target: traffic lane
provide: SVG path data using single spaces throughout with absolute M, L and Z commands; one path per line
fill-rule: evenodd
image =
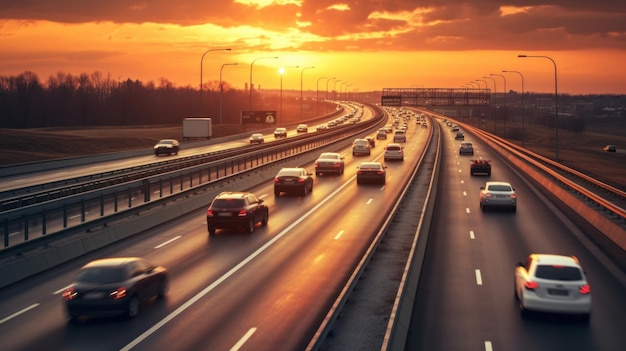
M 428 251 L 426 261 L 429 267 L 422 278 L 428 288 L 420 288 L 415 309 L 411 335 L 420 335 L 410 340 L 407 349 L 418 347 L 433 349 L 485 348 L 487 343 L 495 349 L 548 349 L 558 343 L 576 348 L 582 345 L 592 350 L 602 345 L 624 345 L 624 340 L 618 329 L 624 314 L 611 313 L 611 305 L 623 312 L 623 285 L 606 269 L 608 265 L 589 252 L 590 243 L 582 243 L 570 233 L 573 229 L 559 222 L 553 209 L 510 169 L 498 165 L 500 161 L 485 148 L 486 156 L 494 161 L 494 176 L 513 182 L 519 197 L 517 214 L 497 211 L 481 213 L 478 204 L 478 189 L 485 177 L 471 177 L 465 169 L 469 170 L 469 160 L 458 162 L 459 156 L 446 162 L 445 180 L 453 184 L 442 187 L 449 190 L 441 197 L 445 212 L 437 211 L 437 234 L 428 245 L 438 252 Z M 529 252 L 545 252 L 577 255 L 588 272 L 594 296 L 592 324 L 588 326 L 572 323 L 566 318 L 549 319 L 546 326 L 543 320 L 522 320 L 513 298 L 512 283 L 514 264 L 525 259 Z M 455 259 L 452 265 L 441 258 L 448 252 L 473 253 L 468 261 Z M 455 277 L 463 274 L 462 285 L 451 283 L 447 277 Z M 464 191 L 468 199 L 460 204 L 457 196 Z M 440 335 L 463 335 L 463 338 L 436 337 Z M 601 275 L 606 280 L 598 282 L 593 277 Z M 449 155 L 457 151 L 455 147 L 447 149 Z M 461 249 L 454 249 L 454 245 L 467 245 Z M 473 282 L 467 282 L 467 276 L 475 278 Z M 440 294 L 429 294 L 428 291 L 440 291 Z M 571 332 L 574 337 L 563 337 Z M 621 304 L 615 306 L 616 297 Z M 472 325 L 466 316 L 474 320 Z M 465 213 L 467 220 L 462 221 Z
M 362 185 L 357 187 L 353 177 L 342 191 L 334 195 L 332 199 L 295 224 L 284 237 L 258 256 L 208 295 L 198 301 L 193 309 L 183 312 L 175 323 L 169 323 L 148 338 L 142 340 L 136 349 L 145 350 L 153 349 L 159 345 L 167 345 L 186 350 L 215 349 L 230 349 L 252 330 L 254 334 L 247 340 L 241 350 L 289 350 L 304 349 L 344 282 L 368 246 L 378 224 L 383 221 L 391 201 L 389 197 L 402 191 L 404 179 L 410 174 L 410 165 L 408 161 L 405 169 L 400 170 L 399 174 L 390 178 L 386 185 Z M 180 341 L 181 332 L 188 336 Z

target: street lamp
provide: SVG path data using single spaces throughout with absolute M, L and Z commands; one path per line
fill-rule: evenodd
M 503 122 L 504 136 L 506 136 L 506 128 L 507 110 L 507 106 L 506 97 L 507 93 L 506 84 L 506 78 L 504 75 L 498 74 L 490 74 L 490 76 L 498 76 L 503 78 L 504 84 L 504 90 L 503 88 L 504 95 L 503 100 L 504 98 L 504 109 L 502 115 L 503 113 Z
M 324 79 L 329 78 L 324 76 L 317 79 L 316 86 L 316 106 L 317 111 L 316 113 L 318 117 L 319 115 L 319 83 L 321 79 Z
M 300 83 L 300 101 L 301 113 L 300 120 L 304 119 L 303 118 L 303 74 L 306 69 L 312 69 L 316 67 L 312 66 L 308 66 L 310 67 L 306 67 L 302 68 L 301 72 Z
M 337 79 L 335 78 L 330 78 L 327 80 L 326 87 L 326 96 L 325 100 L 327 104 L 328 102 L 328 90 L 329 86 L 328 86 L 330 81 L 333 80 Z M 326 109 L 325 107 L 325 112 L 327 112 Z
M 277 59 L 280 57 L 258 57 L 260 58 L 256 58 L 251 62 L 250 69 L 250 74 L 249 91 L 250 95 L 249 100 L 249 110 L 252 110 L 252 70 L 254 62 L 261 59 Z
M 352 87 L 352 84 L 347 84 L 344 88 L 344 100 L 347 101 L 348 101 L 348 97 L 347 93 L 348 91 L 348 87 Z
M 497 102 L 494 114 L 494 134 L 497 134 L 497 128 L 496 124 L 497 118 L 497 110 L 498 112 L 497 106 Z M 494 85 L 494 94 L 498 94 L 497 93 L 497 87 L 495 78 L 486 76 L 482 78 L 485 78 L 490 79 L 493 81 Z M 495 99 L 495 95 L 494 96 L 494 101 Z
M 508 70 L 504 70 L 501 72 L 508 73 L 514 73 L 518 74 L 521 78 L 521 84 L 522 104 L 522 147 L 524 147 L 525 139 L 525 117 L 524 112 L 525 114 L 524 97 L 524 77 L 522 73 L 518 71 Z
M 544 58 L 549 60 L 553 63 L 554 67 L 554 73 L 555 95 L 555 134 L 556 132 L 555 139 L 555 157 L 557 162 L 559 162 L 558 147 L 559 143 L 558 138 L 558 99 L 557 76 L 557 66 L 554 60 L 547 56 L 538 56 L 524 55 L 522 54 L 517 56 L 520 58 Z
M 286 68 L 299 68 L 299 66 L 292 66 L 288 67 L 282 67 L 279 69 L 280 77 L 280 113 L 279 117 L 284 123 L 283 114 L 283 77 Z
M 221 124 L 222 122 L 222 107 L 223 101 L 222 103 L 223 95 L 222 75 L 222 73 L 224 66 L 237 65 L 239 64 L 237 63 L 225 63 L 227 64 L 223 64 L 220 69 L 220 86 L 219 84 L 220 90 L 220 102 L 219 115 L 219 119 L 218 123 Z
M 481 87 L 480 84 L 477 83 L 477 82 L 481 82 L 485 83 L 485 89 L 488 89 L 488 84 L 485 80 L 477 79 L 472 82 L 475 82 L 478 84 L 480 90 Z
M 335 80 L 333 83 L 333 102 L 334 100 L 336 104 L 336 85 L 337 83 L 341 83 L 343 81 L 341 80 Z
M 472 82 L 468 82 L 468 84 L 469 84 L 473 87 L 471 88 L 475 88 L 480 89 L 480 85 L 476 82 L 474 81 L 470 81 Z M 476 84 L 476 86 L 473 85 Z
M 202 116 L 203 98 L 203 60 L 205 56 L 208 52 L 217 51 L 229 51 L 232 49 L 230 48 L 224 48 L 220 49 L 211 49 L 207 50 L 202 54 L 200 64 L 200 101 L 201 99 L 200 106 L 201 104 L 200 113 Z

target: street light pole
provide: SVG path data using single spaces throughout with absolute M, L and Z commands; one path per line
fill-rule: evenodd
M 506 129 L 507 109 L 507 104 L 506 97 L 507 93 L 506 84 L 506 78 L 504 75 L 498 74 L 490 74 L 490 76 L 498 76 L 503 78 L 504 84 L 504 90 L 503 88 L 504 95 L 503 100 L 504 98 L 504 109 L 502 114 L 503 116 L 503 127 L 504 131 L 503 132 L 503 136 L 506 137 Z
M 252 70 L 254 62 L 261 59 L 277 59 L 280 57 L 258 57 L 260 58 L 255 58 L 251 63 L 250 68 L 250 72 L 249 91 L 250 95 L 249 100 L 249 110 L 252 110 Z
M 336 84 L 342 82 L 342 80 L 335 80 L 333 83 L 333 101 L 337 102 L 336 101 Z
M 233 65 L 238 65 L 238 63 L 225 63 L 227 64 L 223 64 L 220 69 L 220 99 L 219 118 L 219 122 L 217 123 L 221 124 L 222 122 L 222 107 L 223 101 L 222 103 L 223 97 L 223 92 L 222 77 L 222 73 L 224 66 Z
M 508 70 L 504 70 L 501 72 L 508 73 L 516 73 L 520 75 L 521 79 L 521 84 L 522 104 L 522 147 L 525 147 L 525 117 L 524 94 L 524 77 L 522 73 L 518 71 Z
M 325 79 L 329 77 L 321 77 L 317 79 L 316 86 L 316 115 L 319 116 L 319 83 L 321 79 Z
M 335 80 L 336 78 L 332 77 L 334 78 L 330 78 L 327 80 L 326 87 L 326 96 L 325 100 L 327 104 L 328 102 L 328 93 L 329 83 L 331 80 Z M 327 112 L 325 107 L 325 113 Z
M 299 66 L 292 66 L 288 67 L 282 67 L 279 69 L 280 77 L 280 113 L 279 117 L 284 123 L 283 112 L 283 77 L 286 68 L 299 68 Z
M 229 51 L 232 49 L 230 48 L 224 48 L 222 49 L 211 49 L 207 50 L 202 54 L 200 62 L 200 111 L 200 115 L 202 115 L 203 111 L 203 60 L 206 54 L 213 51 Z
M 497 106 L 497 102 L 494 114 L 494 134 L 497 134 L 497 124 L 496 126 L 497 120 L 497 110 L 498 112 Z M 494 86 L 494 94 L 498 94 L 497 93 L 497 87 L 495 78 L 486 76 L 482 78 L 492 79 Z M 495 95 L 494 96 L 494 101 L 495 99 Z
M 301 112 L 300 119 L 302 122 L 303 116 L 303 74 L 306 69 L 312 69 L 316 67 L 312 66 L 308 66 L 310 67 L 306 67 L 302 68 L 301 72 L 300 83 L 300 102 Z
M 519 58 L 544 58 L 549 60 L 553 63 L 554 67 L 554 74 L 555 96 L 555 134 L 556 132 L 555 139 L 555 156 L 556 162 L 559 162 L 559 150 L 558 127 L 558 99 L 557 76 L 557 66 L 555 61 L 551 58 L 547 56 L 540 56 L 522 55 L 518 55 Z

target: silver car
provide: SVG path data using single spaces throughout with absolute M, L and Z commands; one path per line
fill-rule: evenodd
M 398 160 L 403 161 L 404 155 L 403 148 L 400 144 L 394 143 L 390 143 L 385 147 L 384 158 L 385 161 L 392 160 Z
M 490 182 L 486 182 L 485 186 L 481 187 L 480 198 L 480 206 L 483 212 L 488 208 L 502 208 L 509 209 L 513 212 L 516 212 L 517 202 L 517 196 L 514 189 L 510 183 L 504 182 L 497 182 L 494 181 Z
M 371 146 L 368 140 L 366 139 L 356 139 L 353 143 L 352 152 L 353 156 L 356 155 L 362 154 L 369 155 L 371 154 Z
M 402 143 L 406 142 L 406 134 L 404 130 L 400 129 L 399 129 L 394 132 L 393 141 L 395 143 Z
M 591 313 L 591 289 L 586 279 L 585 273 L 576 257 L 550 254 L 530 254 L 525 262 L 518 263 L 514 273 L 515 288 L 515 296 L 518 302 L 522 316 L 526 316 L 529 311 L 545 312 L 580 315 L 584 321 L 588 321 Z

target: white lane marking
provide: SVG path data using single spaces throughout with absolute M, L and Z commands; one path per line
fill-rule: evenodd
M 476 269 L 475 271 L 476 281 L 477 285 L 482 285 L 482 280 L 481 273 L 479 269 Z
M 485 351 L 493 351 L 492 345 L 491 341 L 485 341 L 484 346 L 485 344 Z
M 36 303 L 32 305 L 14 313 L 0 320 L 0 324 L 2 324 L 24 313 L 30 310 L 39 306 L 39 303 Z
M 461 184 L 464 184 L 464 180 L 461 180 Z
M 457 171 L 460 173 L 463 171 L 460 169 Z
M 343 235 L 344 231 L 345 230 L 340 230 L 336 236 L 335 235 L 334 239 L 337 240 Z
M 470 213 L 470 209 L 468 208 L 466 208 L 466 213 L 470 214 L 468 213 Z
M 181 238 L 181 236 L 177 236 L 165 242 L 154 247 L 154 249 L 158 249 L 171 243 L 172 242 Z
M 368 205 L 372 203 L 373 202 L 373 198 L 371 198 L 365 203 Z
M 239 350 L 252 335 L 256 332 L 257 328 L 250 328 L 247 333 L 243 336 L 242 337 L 229 351 L 235 351 Z
M 465 191 L 463 191 L 463 196 L 467 196 L 467 192 Z
M 206 287 L 180 306 L 129 343 L 119 350 L 126 351 L 130 350 L 157 331 L 209 293 L 220 285 L 229 278 L 270 247 L 293 229 L 323 206 L 351 183 L 356 177 L 356 174 L 303 215 L 297 219 L 271 239 L 220 277 Z
M 473 239 L 471 240 L 475 239 L 475 236 L 474 231 L 470 231 L 469 233 L 470 235 L 470 239 Z
M 65 291 L 73 285 L 74 284 L 70 284 L 52 293 L 55 295 L 60 294 Z

